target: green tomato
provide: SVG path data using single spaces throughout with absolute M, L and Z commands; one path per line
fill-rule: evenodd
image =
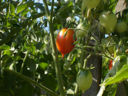
M 117 32 L 120 33 L 125 32 L 127 29 L 127 24 L 124 22 L 119 22 L 121 23 L 117 23 L 116 28 Z
M 78 74 L 77 73 L 77 78 L 76 79 L 79 89 L 83 92 L 90 88 L 92 83 L 92 75 L 90 71 L 88 70 L 80 70 Z
M 95 8 L 96 8 L 100 1 L 101 0 L 83 0 L 82 5 L 82 7 L 86 7 L 90 9 Z
M 113 14 L 111 14 L 107 12 L 106 12 L 102 14 L 99 19 L 100 20 L 100 24 L 106 29 L 107 33 L 109 33 L 113 31 L 117 22 L 117 19 L 115 15 Z

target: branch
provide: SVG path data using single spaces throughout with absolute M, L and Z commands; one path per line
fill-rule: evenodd
M 98 96 L 102 96 L 105 89 L 105 88 L 104 84 L 103 87 L 102 85 L 97 95 Z
M 84 60 L 83 70 L 84 69 L 86 69 L 87 60 L 91 57 L 91 54 L 89 54 Z
M 54 96 L 58 96 L 56 93 L 46 87 L 31 79 L 24 75 L 23 75 L 20 73 L 7 69 L 5 69 L 4 72 L 9 72 L 7 73 L 12 74 L 24 80 L 24 81 L 28 81 L 26 82 L 31 83 L 36 86 L 40 88 L 41 89 L 45 90 L 47 92 L 51 95 Z
M 46 0 L 43 0 L 45 6 L 45 10 L 46 10 L 48 16 L 50 13 L 48 7 Z
M 61 7 L 61 2 L 62 1 L 58 0 L 58 3 Z
M 98 92 L 97 96 L 103 96 L 103 94 L 105 90 L 105 85 L 102 85 L 100 88 L 99 92 Z M 109 75 L 113 72 L 114 68 L 112 68 L 107 74 L 103 82 L 109 77 L 111 76 Z M 113 67 L 114 67 L 114 66 L 113 65 Z
M 25 56 L 23 60 L 23 63 L 21 64 L 21 68 L 20 72 L 22 73 L 23 71 L 23 67 L 24 69 L 25 62 L 28 56 L 28 50 L 27 53 L 26 52 Z
M 60 96 L 65 96 L 64 90 L 63 87 L 62 76 L 60 68 L 60 65 L 58 63 L 58 57 L 57 50 L 55 42 L 54 32 L 52 31 L 54 31 L 53 28 L 53 10 L 54 4 L 54 0 L 52 0 L 51 12 L 50 16 L 50 20 L 49 24 L 50 28 L 51 39 L 53 51 L 53 57 L 55 64 L 56 75 L 58 80 L 59 90 L 60 92 Z

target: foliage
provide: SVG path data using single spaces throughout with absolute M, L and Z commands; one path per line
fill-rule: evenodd
M 128 10 L 127 6 L 128 1 L 124 0 L 124 5 L 117 0 L 99 0 L 94 4 L 89 2 L 92 0 L 45 0 L 41 1 L 33 0 L 0 0 L 0 96 L 55 96 L 59 95 L 66 96 L 81 96 L 82 94 L 78 87 L 76 83 L 76 77 L 79 70 L 84 69 L 93 69 L 93 66 L 91 64 L 87 68 L 86 64 L 91 55 L 102 56 L 102 68 L 101 85 L 106 86 L 106 89 L 103 96 L 116 96 L 117 86 L 119 82 L 124 82 L 126 90 L 128 90 L 128 78 L 127 73 L 128 67 L 127 63 L 128 45 Z M 61 54 L 57 51 L 55 43 L 55 39 L 59 31 L 64 28 L 70 28 L 75 31 L 74 37 L 77 37 L 77 40 L 72 44 L 76 45 L 70 53 L 65 55 L 63 59 L 61 58 Z M 106 22 L 110 29 L 107 30 L 103 23 L 100 21 L 100 17 L 106 12 L 117 18 L 114 22 L 113 29 L 109 32 L 107 31 L 111 29 L 111 25 L 112 21 L 111 18 L 107 18 Z M 109 60 L 114 60 L 117 64 L 113 63 L 113 67 L 110 71 L 108 68 Z M 119 59 L 118 56 L 124 56 Z M 92 5 L 91 7 L 85 3 Z M 125 25 L 119 25 L 123 23 Z M 119 9 L 119 5 L 121 6 Z

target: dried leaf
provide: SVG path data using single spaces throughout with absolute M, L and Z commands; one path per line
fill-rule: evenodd
M 116 13 L 121 12 L 126 9 L 127 4 L 125 0 L 118 0 L 118 2 L 115 9 L 116 9 Z

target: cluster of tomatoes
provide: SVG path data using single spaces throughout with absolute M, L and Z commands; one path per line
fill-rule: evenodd
M 58 34 L 56 40 L 56 45 L 58 50 L 62 55 L 63 59 L 65 55 L 65 54 L 70 53 L 73 49 L 75 45 L 74 44 L 75 40 L 76 42 L 76 38 L 74 38 L 74 35 L 75 33 L 73 29 L 63 28 Z M 117 22 L 117 17 L 113 14 L 109 12 L 105 12 L 103 13 L 99 16 L 99 20 L 100 24 L 105 30 L 107 34 L 111 33 L 112 32 L 116 29 L 116 30 L 118 33 L 122 33 L 126 31 L 127 29 L 127 25 L 126 23 L 122 21 L 123 22 Z M 84 69 L 83 71 L 83 69 L 79 71 L 77 77 L 77 83 L 79 87 L 79 89 L 83 92 L 89 88 L 90 88 L 90 87 L 92 83 L 92 75 L 90 71 L 91 70 Z M 101 0 L 83 0 L 82 7 L 85 7 L 89 9 L 96 8 L 100 1 Z M 113 62 L 115 61 L 111 60 L 109 62 L 109 70 L 111 70 L 113 66 Z M 77 35 L 84 35 L 84 31 L 82 34 L 82 30 L 81 32 L 77 32 Z
M 63 59 L 64 57 L 64 55 L 70 52 L 71 52 L 75 45 L 74 44 L 75 40 L 76 42 L 76 38 L 74 38 L 74 30 L 73 29 L 63 28 L 58 34 L 56 40 L 56 44 L 57 48 L 62 55 Z M 84 69 L 82 70 L 80 70 L 77 75 L 77 79 L 76 77 L 77 83 L 78 85 L 80 90 L 83 92 L 88 89 L 89 89 L 92 83 L 92 75 L 90 71 L 91 70 Z

